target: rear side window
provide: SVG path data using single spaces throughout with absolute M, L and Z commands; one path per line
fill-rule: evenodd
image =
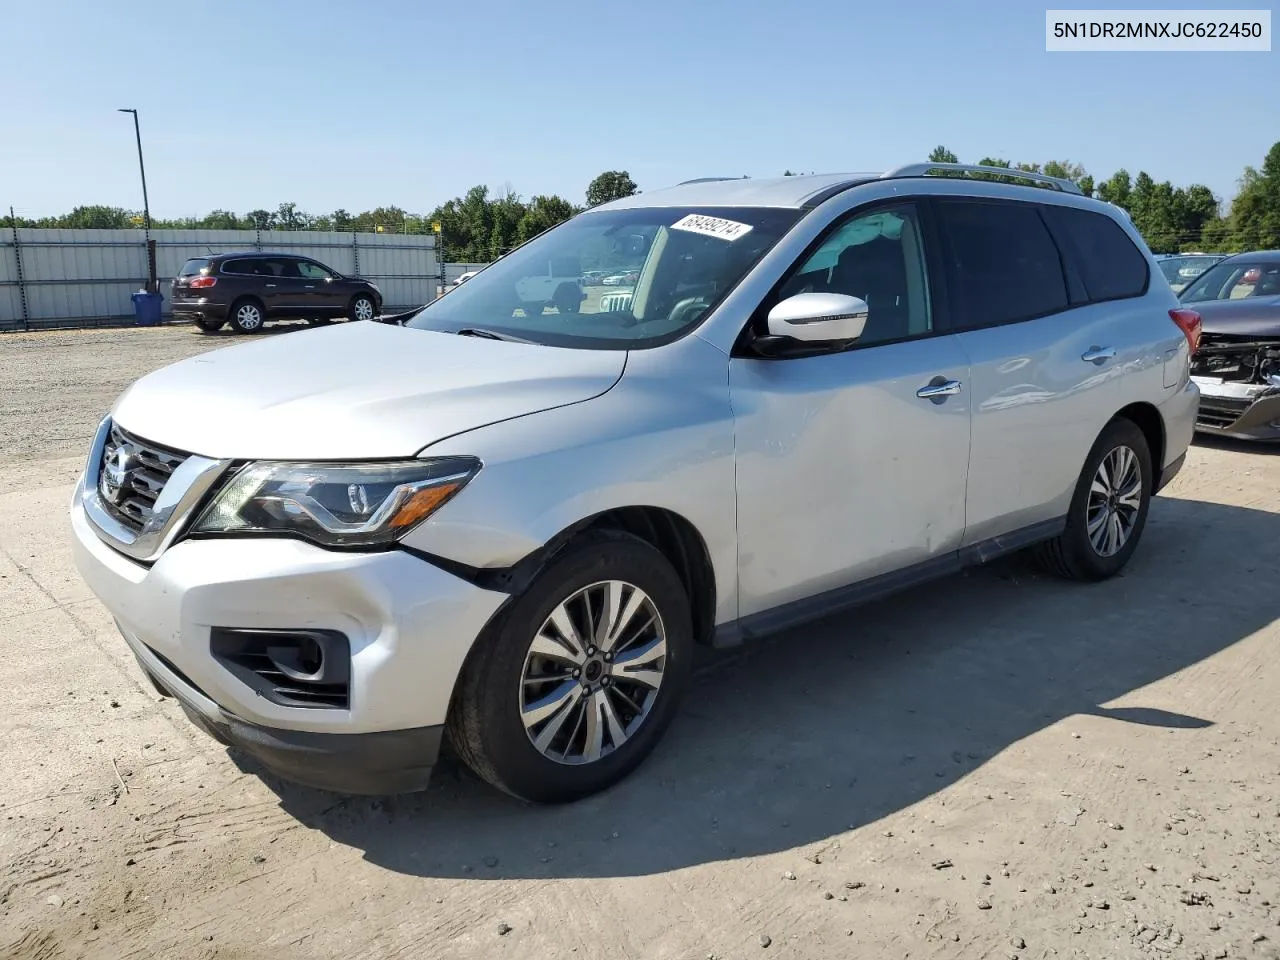
M 1106 215 L 1082 209 L 1049 205 L 1044 208 L 1044 216 L 1080 275 L 1090 301 L 1094 302 L 1141 296 L 1147 289 L 1149 274 L 1147 260 L 1120 225 Z
M 194 276 L 200 274 L 202 270 L 209 265 L 209 260 L 200 258 L 186 261 L 180 271 L 179 276 L 184 277 Z
M 1059 251 L 1036 206 L 1022 203 L 998 203 L 964 200 L 939 200 L 936 206 L 941 230 L 945 238 L 955 325 L 962 330 L 1029 319 L 1067 309 L 1068 293 Z
M 254 273 L 253 262 L 248 260 L 229 260 L 222 264 L 221 272 L 228 274 L 238 274 L 251 275 Z

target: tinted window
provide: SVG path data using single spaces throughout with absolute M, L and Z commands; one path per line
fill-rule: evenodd
M 221 272 L 228 274 L 243 274 L 252 275 L 254 272 L 252 260 L 226 260 L 222 265 Z
M 1033 318 L 1065 309 L 1069 302 L 1059 252 L 1037 208 L 1029 204 L 943 200 L 937 203 L 940 223 L 947 240 L 949 277 L 957 327 L 970 328 Z
M 1119 225 L 1108 216 L 1087 210 L 1049 205 L 1044 208 L 1044 216 L 1064 245 L 1081 276 L 1090 301 L 1103 301 L 1142 295 L 1147 286 L 1148 270 L 1146 258 Z
M 209 265 L 209 259 L 192 259 L 187 261 L 182 267 L 179 275 L 183 277 L 195 276 L 201 273 L 201 271 Z
M 836 226 L 813 254 L 800 263 L 781 285 L 778 300 L 803 292 L 829 292 L 855 296 L 868 302 L 868 319 L 858 345 L 899 340 L 929 332 L 932 328 L 927 284 L 917 216 L 913 206 L 904 205 L 856 214 Z

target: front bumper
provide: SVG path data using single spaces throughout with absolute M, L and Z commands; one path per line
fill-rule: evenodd
M 248 722 L 220 707 L 134 636 L 121 628 L 122 635 L 146 674 L 159 691 L 176 699 L 193 723 L 220 742 L 249 754 L 272 772 L 294 782 L 321 789 L 350 794 L 389 795 L 426 789 L 443 740 L 444 725 L 405 730 L 348 734 L 315 733 L 266 727 Z
M 440 736 L 430 730 L 444 725 L 454 684 L 474 641 L 507 596 L 481 589 L 401 550 L 367 553 L 328 551 L 302 541 L 275 538 L 186 540 L 169 547 L 149 566 L 129 559 L 108 545 L 85 513 L 79 484 L 71 507 L 74 561 L 87 584 L 110 611 L 146 671 L 182 702 L 197 723 L 222 741 L 237 743 L 285 777 L 334 789 L 364 792 L 389 773 L 385 764 L 404 761 L 403 773 L 412 783 L 433 760 Z M 294 707 L 269 700 L 231 671 L 210 649 L 213 629 L 336 630 L 347 638 L 351 656 L 347 707 Z M 374 752 L 369 770 L 352 755 Z M 413 749 L 426 751 L 420 759 L 412 759 Z
M 1196 429 L 1202 432 L 1249 439 L 1280 439 L 1280 387 L 1262 384 L 1224 382 L 1208 378 L 1193 377 L 1201 392 L 1200 406 L 1196 421 Z

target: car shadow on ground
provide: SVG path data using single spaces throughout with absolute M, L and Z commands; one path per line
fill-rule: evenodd
M 425 793 L 389 798 L 343 798 L 265 778 L 289 813 L 338 842 L 360 848 L 368 861 L 405 874 L 440 877 L 547 878 L 643 875 L 804 846 L 875 821 L 944 789 L 1011 745 L 1064 718 L 1085 714 L 1174 729 L 1211 726 L 1212 719 L 1165 712 L 1154 696 L 1114 708 L 1106 704 L 1217 653 L 1280 618 L 1280 592 L 1241 587 L 1273 570 L 1280 542 L 1280 515 L 1198 501 L 1160 498 L 1153 505 L 1144 542 L 1124 575 L 1098 585 L 1065 583 L 1036 573 L 1022 558 L 1011 558 L 727 654 L 708 654 L 695 689 L 656 752 L 632 777 L 602 795 L 564 807 L 528 807 L 482 784 L 456 763 L 442 765 Z M 260 774 L 254 762 L 238 757 L 244 769 Z

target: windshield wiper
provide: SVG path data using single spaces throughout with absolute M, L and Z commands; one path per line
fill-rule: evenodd
M 510 335 L 483 328 L 467 327 L 455 331 L 456 335 L 476 337 L 494 340 L 522 343 L 531 343 L 532 341 L 527 340 Z

